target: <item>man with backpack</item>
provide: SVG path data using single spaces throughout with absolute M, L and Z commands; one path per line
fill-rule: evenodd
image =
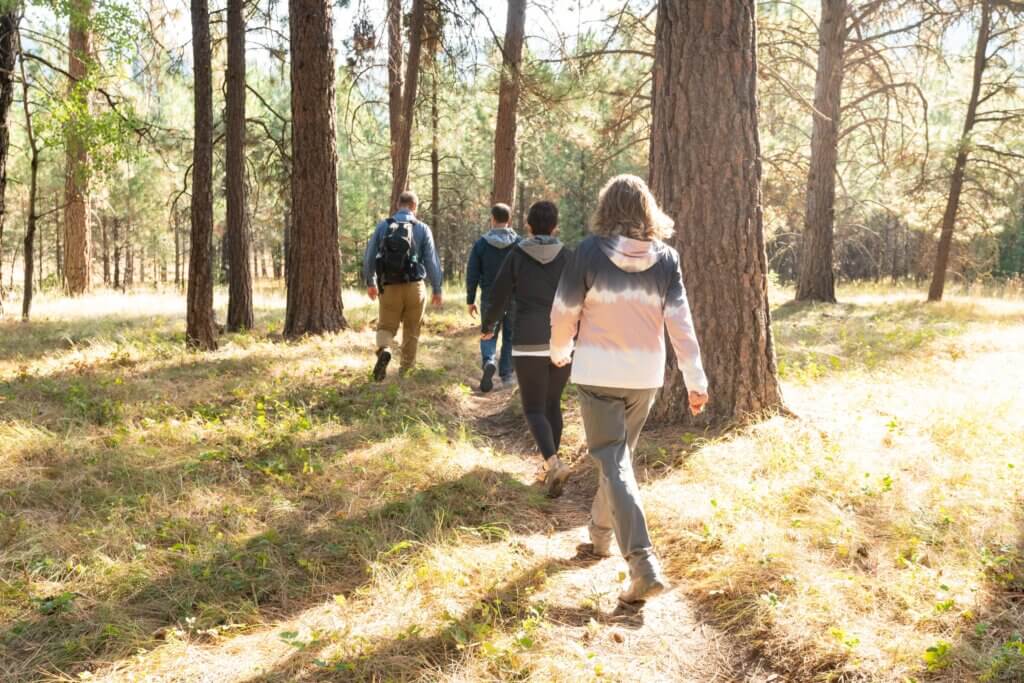
M 425 279 L 429 278 L 432 289 L 432 302 L 434 306 L 442 306 L 442 274 L 430 227 L 414 216 L 419 202 L 415 193 L 407 191 L 400 194 L 397 213 L 378 224 L 368 243 L 364 258 L 363 271 L 370 300 L 379 300 L 379 312 L 376 338 L 377 360 L 373 370 L 373 377 L 377 382 L 384 379 L 392 356 L 391 349 L 400 324 L 403 329 L 400 374 L 404 375 L 415 366 L 421 321 L 426 309 Z
M 467 265 L 467 306 L 471 316 L 477 316 L 476 295 L 479 286 L 481 297 L 480 313 L 485 314 L 489 306 L 492 287 L 507 256 L 513 252 L 510 248 L 520 241 L 519 235 L 510 227 L 511 209 L 507 204 L 497 203 L 491 209 L 491 229 L 476 241 L 470 253 Z M 498 373 L 504 385 L 510 384 L 513 376 L 511 313 L 505 312 L 496 322 L 492 329 L 482 329 L 483 334 L 493 333 L 491 337 L 481 340 L 482 374 L 479 389 L 485 393 L 492 390 L 494 374 Z M 496 358 L 499 332 L 502 338 L 500 359 Z

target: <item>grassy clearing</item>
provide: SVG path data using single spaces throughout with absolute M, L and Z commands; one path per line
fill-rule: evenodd
M 783 307 L 776 319 L 787 399 L 801 420 L 772 419 L 731 435 L 674 448 L 684 457 L 681 467 L 651 486 L 651 513 L 669 563 L 711 620 L 758 647 L 796 680 L 877 680 L 1016 681 L 1024 679 L 1021 590 L 1024 580 L 1024 411 L 1024 305 L 1019 301 L 957 300 L 926 308 L 890 295 L 848 293 L 840 307 Z
M 180 298 L 172 293 L 38 301 L 36 323 L 0 323 L 0 680 L 58 680 L 91 675 L 108 680 L 255 681 L 330 680 L 629 680 L 670 655 L 605 623 L 619 567 L 609 560 L 593 587 L 572 582 L 592 570 L 555 554 L 545 544 L 560 516 L 528 481 L 533 461 L 521 459 L 524 436 L 512 410 L 498 426 L 474 420 L 472 324 L 455 304 L 431 316 L 423 346 L 423 369 L 404 382 L 368 382 L 373 307 L 356 293 L 345 295 L 352 332 L 292 344 L 279 340 L 283 303 L 278 293 L 259 296 L 257 330 L 227 337 L 216 354 L 185 353 Z M 842 292 L 841 307 L 778 307 L 775 325 L 786 395 L 800 420 L 773 419 L 720 438 L 657 430 L 642 448 L 649 513 L 664 560 L 699 614 L 741 649 L 750 644 L 788 680 L 1020 680 L 1024 673 L 1022 640 L 1024 431 L 1024 302 L 1013 299 L 958 298 L 939 306 L 920 306 L 918 293 L 868 289 Z M 687 625 L 655 610 L 649 618 L 674 637 Z M 644 680 L 682 680 L 679 669 L 651 668 Z M 584 540 L 574 516 L 563 533 Z M 579 446 L 579 427 L 573 423 L 567 442 Z

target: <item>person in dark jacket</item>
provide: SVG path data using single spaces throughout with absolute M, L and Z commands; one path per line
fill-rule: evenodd
M 518 243 L 504 262 L 493 284 L 489 303 L 483 314 L 484 340 L 494 338 L 494 326 L 514 304 L 515 310 L 512 353 L 519 384 L 521 400 L 525 417 L 538 448 L 544 457 L 546 473 L 545 480 L 549 497 L 560 496 L 571 470 L 558 457 L 563 425 L 561 398 L 571 372 L 570 365 L 559 367 L 552 364 L 550 354 L 550 313 L 562 272 L 571 256 L 557 238 L 558 210 L 553 202 L 542 201 L 531 205 L 528 215 L 529 238 Z
M 519 235 L 510 227 L 511 209 L 505 204 L 498 203 L 491 208 L 491 229 L 476 241 L 470 253 L 467 268 L 467 307 L 471 316 L 477 316 L 476 295 L 478 286 L 481 293 L 481 309 L 487 310 L 492 286 L 503 263 L 514 245 L 520 241 Z M 494 322 L 494 328 L 485 328 L 481 331 L 485 333 L 490 329 L 503 335 L 500 359 L 496 359 L 497 351 L 497 334 L 481 339 L 482 375 L 479 389 L 485 393 L 492 390 L 494 374 L 498 373 L 504 385 L 510 383 L 513 374 L 511 311 Z

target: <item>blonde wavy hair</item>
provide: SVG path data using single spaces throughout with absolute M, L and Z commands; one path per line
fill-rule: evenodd
M 639 240 L 666 240 L 674 234 L 674 222 L 658 207 L 657 202 L 644 180 L 634 175 L 623 174 L 611 178 L 600 191 L 597 209 L 592 219 L 591 232 L 601 236 L 612 236 L 616 235 Z

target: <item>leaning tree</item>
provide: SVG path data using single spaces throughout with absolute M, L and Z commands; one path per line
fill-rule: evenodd
M 709 380 L 711 399 L 704 420 L 727 422 L 783 407 L 777 376 L 767 294 L 767 265 L 763 231 L 760 146 L 758 126 L 755 0 L 661 0 L 658 4 L 653 89 L 653 113 L 650 152 L 650 186 L 668 215 L 675 220 L 682 269 Z M 655 408 L 655 416 L 666 420 L 686 420 L 687 392 L 674 360 L 670 360 L 664 389 Z

